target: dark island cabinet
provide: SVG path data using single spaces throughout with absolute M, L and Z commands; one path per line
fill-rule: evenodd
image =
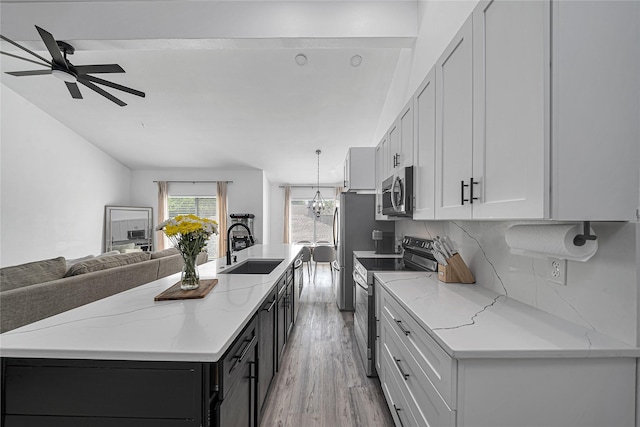
M 255 316 L 241 334 L 234 342 L 221 363 L 217 364 L 218 372 L 213 376 L 220 378 L 217 395 L 219 399 L 214 401 L 215 411 L 214 410 L 215 426 L 254 427 L 257 423 L 257 388 L 258 322 Z
M 2 363 L 2 383 L 3 407 L 1 425 L 7 427 L 39 426 L 58 427 L 92 426 L 99 427 L 125 426 L 138 427 L 201 426 L 205 423 L 203 387 L 208 386 L 203 374 L 203 369 L 209 369 L 200 363 L 112 361 L 52 359 L 19 359 L 3 358 Z
M 260 414 L 268 393 L 270 385 L 276 373 L 276 338 L 277 310 L 277 289 L 273 289 L 266 300 L 258 314 L 258 325 L 259 329 L 258 340 L 258 406 Z

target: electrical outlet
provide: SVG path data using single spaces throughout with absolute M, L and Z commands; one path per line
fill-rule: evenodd
M 567 259 L 548 258 L 548 264 L 547 279 L 552 282 L 562 285 L 566 286 L 567 266 Z

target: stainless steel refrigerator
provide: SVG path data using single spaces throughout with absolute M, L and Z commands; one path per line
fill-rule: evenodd
M 355 288 L 353 280 L 353 251 L 375 251 L 375 244 L 372 238 L 372 230 L 378 230 L 395 232 L 395 223 L 391 221 L 375 221 L 375 195 L 371 194 L 341 193 L 339 206 L 335 214 L 333 223 L 334 231 L 334 243 L 337 249 L 337 261 L 340 267 L 339 278 L 336 284 L 336 301 L 339 309 L 343 311 L 355 311 Z

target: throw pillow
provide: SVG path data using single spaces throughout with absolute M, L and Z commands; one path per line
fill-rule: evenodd
M 111 250 L 113 251 L 106 252 L 99 255 L 96 257 L 100 257 L 116 255 L 122 253 L 118 250 Z
M 177 248 L 171 248 L 151 253 L 151 259 L 163 258 L 164 257 L 176 255 L 180 253 Z
M 83 262 L 77 264 L 71 267 L 64 276 L 67 277 L 98 271 L 105 270 L 111 268 L 123 266 L 145 261 L 150 260 L 150 253 L 138 252 L 136 253 L 122 254 L 110 256 L 99 257 Z
M 94 255 L 87 255 L 87 256 L 79 258 L 73 259 L 67 259 L 66 262 L 66 266 L 67 270 L 72 266 L 80 262 L 81 262 L 94 258 Z
M 131 242 L 132 243 L 127 243 L 119 245 L 112 245 L 112 250 L 116 250 L 120 252 L 121 253 L 125 253 L 126 248 L 127 249 L 131 249 L 135 248 L 135 243 Z
M 56 280 L 64 277 L 66 269 L 66 264 L 64 256 L 52 259 L 33 262 L 15 266 L 5 267 L 0 269 L 0 292 L 40 283 Z

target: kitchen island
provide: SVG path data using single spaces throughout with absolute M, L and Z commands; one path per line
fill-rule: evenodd
M 283 259 L 270 274 L 222 274 L 228 269 L 223 258 L 199 266 L 201 280 L 217 279 L 218 283 L 204 299 L 155 302 L 154 297 L 180 280 L 179 273 L 2 334 L 0 345 L 3 397 L 2 424 L 7 427 L 14 425 L 173 426 L 225 425 L 224 403 L 239 393 L 250 397 L 246 407 L 232 409 L 253 426 L 257 421 L 255 400 L 257 381 L 250 381 L 257 374 L 259 315 L 262 311 L 271 313 L 275 304 L 282 306 L 282 314 L 294 304 L 293 264 L 303 247 L 283 245 L 257 245 L 237 253 L 237 264 L 249 259 Z M 276 341 L 272 348 L 275 359 L 289 329 L 283 324 L 283 334 L 278 334 L 273 323 L 269 339 Z M 245 388 L 238 390 L 242 379 L 249 379 Z M 292 324 L 294 317 L 283 315 Z

